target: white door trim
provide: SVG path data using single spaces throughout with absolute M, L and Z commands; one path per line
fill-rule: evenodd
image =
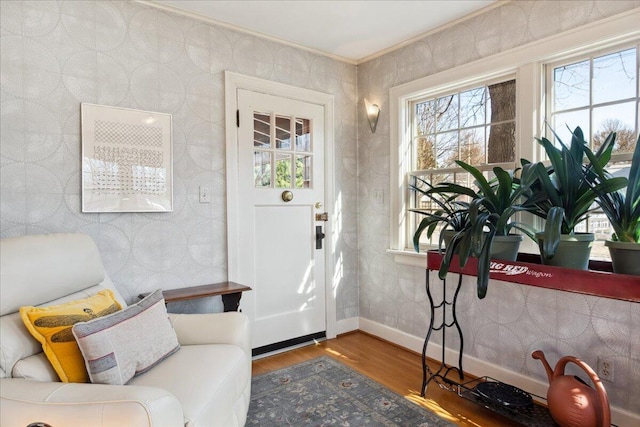
M 335 338 L 337 333 L 336 305 L 333 261 L 334 223 L 335 219 L 333 210 L 334 196 L 334 99 L 333 95 L 266 80 L 225 71 L 225 124 L 226 140 L 227 234 L 228 280 L 233 281 L 238 277 L 240 243 L 238 237 L 238 177 L 236 173 L 238 169 L 238 135 L 236 123 L 236 111 L 238 110 L 237 89 L 243 89 L 297 100 L 324 106 L 325 113 L 324 132 L 325 138 L 324 150 L 325 164 L 324 181 L 325 187 L 325 199 L 323 203 L 325 210 L 329 215 L 329 220 L 325 225 L 325 234 L 329 237 L 324 240 L 325 244 L 326 324 L 326 332 L 327 338 Z M 253 285 L 247 282 L 247 286 Z

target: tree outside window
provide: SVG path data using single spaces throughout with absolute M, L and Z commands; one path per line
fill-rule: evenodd
M 472 178 L 456 165 L 455 160 L 462 160 L 475 166 L 484 166 L 487 171 L 491 170 L 490 164 L 506 164 L 513 168 L 515 160 L 516 104 L 515 79 L 478 86 L 470 89 L 435 97 L 420 100 L 413 103 L 414 125 L 413 129 L 414 153 L 413 169 L 409 176 L 417 176 L 433 185 L 445 181 L 452 181 L 470 186 Z M 414 200 L 411 206 L 426 209 L 437 208 L 428 205 L 428 201 Z M 414 223 L 420 220 L 419 214 L 412 214 Z M 427 242 L 425 237 L 424 244 L 434 244 L 434 242 Z

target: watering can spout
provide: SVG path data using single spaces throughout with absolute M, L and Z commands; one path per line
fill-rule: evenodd
M 553 371 L 546 359 L 543 352 L 540 350 L 536 350 L 532 353 L 532 357 L 541 361 L 545 370 L 547 374 L 550 385 L 553 379 Z

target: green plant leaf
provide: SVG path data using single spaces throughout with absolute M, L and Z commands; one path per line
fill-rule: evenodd
M 548 213 L 545 225 L 543 240 L 540 246 L 541 254 L 545 259 L 549 259 L 554 256 L 560 241 L 561 227 L 564 214 L 564 208 L 556 206 L 550 209 Z
M 490 256 L 490 250 L 495 232 L 494 228 L 487 233 L 480 256 L 478 257 L 477 278 L 477 294 L 479 299 L 485 298 L 487 291 L 489 279 L 491 257 Z
M 495 196 L 489 183 L 484 176 L 481 171 L 474 167 L 460 160 L 456 160 L 455 162 L 474 177 L 475 183 L 478 187 L 480 191 L 488 200 L 495 205 L 497 205 L 497 201 Z
M 509 173 L 500 167 L 494 167 L 493 170 L 498 182 L 498 185 L 496 199 L 498 206 L 496 212 L 501 214 L 506 209 L 513 204 L 512 195 L 513 194 L 518 192 L 513 189 L 513 179 Z

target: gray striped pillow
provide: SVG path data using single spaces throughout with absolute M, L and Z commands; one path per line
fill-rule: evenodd
M 174 330 L 169 320 L 161 290 L 157 290 L 141 301 L 113 314 L 86 322 L 75 323 L 72 330 L 84 359 L 87 370 L 92 383 L 123 385 L 134 377 L 147 371 L 167 357 L 179 350 L 179 344 Z

